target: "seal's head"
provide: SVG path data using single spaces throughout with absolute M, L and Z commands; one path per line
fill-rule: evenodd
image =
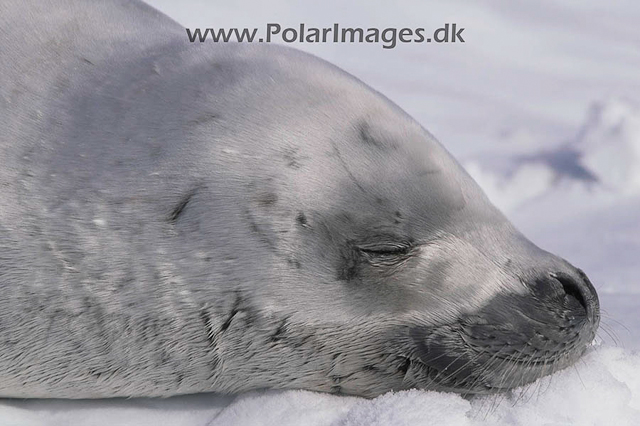
M 279 326 L 270 328 L 268 355 L 244 357 L 248 345 L 235 354 L 235 374 L 257 363 L 265 374 L 263 386 L 292 387 L 373 396 L 389 390 L 413 387 L 469 393 L 485 393 L 516 387 L 574 363 L 592 341 L 600 319 L 596 292 L 584 273 L 564 260 L 538 248 L 514 228 L 488 200 L 473 180 L 431 135 L 384 97 L 342 72 L 305 55 L 286 51 L 286 62 L 282 57 L 261 68 L 260 78 L 245 80 L 254 99 L 243 113 L 245 142 L 235 145 L 252 182 L 239 190 L 240 204 L 250 247 L 243 248 L 260 265 L 268 265 L 268 276 L 241 302 Z

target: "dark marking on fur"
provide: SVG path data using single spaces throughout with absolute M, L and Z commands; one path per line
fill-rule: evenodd
M 286 162 L 288 167 L 295 169 L 299 169 L 301 165 L 300 159 L 302 158 L 298 155 L 299 148 L 295 147 L 297 148 L 290 148 L 286 150 L 283 156 L 283 157 Z
M 372 136 L 369 124 L 363 121 L 358 127 L 358 131 L 359 137 L 361 141 L 368 145 L 374 146 L 377 148 L 383 148 L 386 146 Z
M 265 206 L 270 206 L 276 203 L 278 199 L 278 195 L 272 192 L 266 192 L 261 194 L 257 197 L 257 201 L 260 205 Z
M 194 195 L 196 190 L 194 189 L 185 195 L 174 208 L 168 217 L 168 221 L 173 224 L 175 224 L 180 216 L 184 211 L 190 201 Z
M 297 269 L 301 269 L 301 263 L 296 259 L 292 258 L 288 258 L 287 261 L 289 264 L 293 266 Z
M 300 336 L 299 334 L 293 333 L 286 333 L 288 325 L 287 323 L 282 331 L 286 332 L 279 334 L 279 341 L 283 344 L 293 348 L 300 348 L 308 344 L 315 347 L 314 340 L 315 336 L 314 333 L 304 335 Z
M 256 221 L 254 217 L 248 209 L 245 210 L 245 215 L 249 223 L 250 228 L 252 232 L 258 235 L 259 240 L 273 250 L 276 251 L 277 248 L 275 243 L 270 236 L 268 236 L 266 232 L 262 228 Z
M 212 324 L 211 315 L 207 309 L 204 306 L 200 311 L 200 318 L 203 323 L 205 327 L 208 343 L 209 341 L 209 346 L 213 348 L 216 347 L 215 336 L 213 332 Z
M 269 338 L 269 342 L 276 343 L 282 340 L 285 333 L 287 329 L 287 317 L 280 322 L 274 333 L 273 332 Z
M 209 112 L 200 115 L 194 119 L 190 120 L 189 121 L 190 124 L 197 125 L 201 125 L 211 121 L 218 120 L 219 116 L 216 114 Z
M 91 369 L 88 372 L 89 375 L 94 377 L 99 380 L 100 380 L 105 373 L 105 372 Z
M 343 281 L 353 281 L 358 275 L 360 259 L 359 252 L 353 242 L 347 242 L 345 247 L 340 250 L 340 258 L 337 270 L 337 279 Z
M 297 216 L 296 215 L 296 220 L 299 225 L 306 228 L 307 227 L 309 227 L 307 218 L 304 212 L 299 212 Z
M 240 311 L 240 307 L 242 300 L 239 294 L 239 293 L 236 292 L 236 298 L 234 302 L 234 304 L 230 312 L 225 321 L 222 325 L 220 329 L 220 332 L 225 332 L 230 326 L 233 319 Z
M 423 176 L 426 176 L 435 174 L 442 173 L 442 169 L 438 168 L 432 168 L 434 169 L 423 170 L 417 173 L 419 177 Z
M 402 364 L 398 367 L 398 370 L 401 374 L 406 375 L 411 365 L 411 359 L 409 358 L 404 358 L 404 360 Z
M 394 223 L 396 224 L 400 224 L 403 218 L 402 214 L 398 211 L 396 211 L 395 214 Z
M 368 194 L 368 192 L 362 187 L 348 167 L 335 143 L 332 141 L 332 145 L 333 149 L 343 168 L 347 173 L 350 178 L 359 189 L 366 194 Z
M 238 312 L 238 311 L 234 309 L 231 312 L 228 316 L 224 323 L 222 325 L 220 329 L 221 332 L 225 332 L 230 326 L 233 319 Z

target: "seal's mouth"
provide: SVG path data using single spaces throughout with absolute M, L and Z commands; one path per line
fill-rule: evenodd
M 410 368 L 412 377 L 422 388 L 468 394 L 483 394 L 500 392 L 524 385 L 571 365 L 582 356 L 593 340 L 599 323 L 599 308 L 597 296 L 585 275 L 580 270 L 577 277 L 584 282 L 579 284 L 565 274 L 552 274 L 531 284 L 529 295 L 499 295 L 480 311 L 460 318 L 454 323 L 432 328 L 413 328 L 410 333 L 416 349 Z

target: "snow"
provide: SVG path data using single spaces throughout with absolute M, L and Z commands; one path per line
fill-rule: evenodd
M 408 0 L 386 5 L 364 1 L 288 2 L 284 0 L 224 2 L 152 0 L 154 5 L 186 26 L 264 27 L 269 21 L 296 27 L 300 22 L 321 27 L 339 22 L 342 26 L 436 28 L 449 21 L 466 27 L 464 45 L 400 45 L 393 50 L 371 45 L 328 44 L 295 46 L 320 56 L 346 69 L 389 97 L 423 124 L 456 156 L 492 199 L 533 242 L 581 267 L 590 276 L 600 295 L 603 319 L 599 335 L 591 351 L 576 365 L 507 395 L 464 399 L 454 394 L 419 391 L 389 393 L 372 400 L 299 391 L 261 391 L 234 396 L 198 395 L 158 400 L 139 399 L 95 401 L 0 400 L 0 425 L 189 425 L 640 425 L 640 278 L 640 49 L 640 3 L 629 0 L 605 4 L 594 0 L 526 3 L 495 0 L 484 2 L 423 2 Z
M 637 194 L 640 190 L 640 125 L 640 110 L 626 103 L 618 101 L 594 104 L 589 113 L 589 118 L 578 137 L 576 145 L 583 154 L 583 164 L 595 173 L 606 187 L 626 193 Z
M 573 368 L 564 370 L 508 395 L 490 396 L 466 400 L 454 394 L 412 390 L 386 394 L 371 400 L 353 397 L 343 397 L 306 391 L 271 391 L 251 392 L 235 397 L 223 397 L 212 395 L 197 395 L 160 400 L 52 401 L 43 400 L 0 403 L 3 425 L 98 426 L 154 426 L 163 425 L 186 426 L 291 426 L 306 425 L 357 426 L 422 425 L 455 426 L 550 425 L 598 425 L 635 426 L 640 424 L 640 356 L 615 347 L 598 345 Z

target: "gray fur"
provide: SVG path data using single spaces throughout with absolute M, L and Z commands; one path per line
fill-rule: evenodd
M 567 262 L 532 245 L 495 209 L 468 175 L 429 133 L 384 97 L 346 73 L 308 54 L 272 45 L 190 44 L 182 27 L 138 1 L 5 0 L 0 3 L 0 159 L 0 396 L 83 398 L 127 396 L 161 396 L 210 391 L 228 393 L 260 388 L 298 388 L 369 396 L 412 387 L 470 392 L 496 391 L 522 384 L 575 362 L 591 339 L 599 322 L 597 298 L 588 280 Z

